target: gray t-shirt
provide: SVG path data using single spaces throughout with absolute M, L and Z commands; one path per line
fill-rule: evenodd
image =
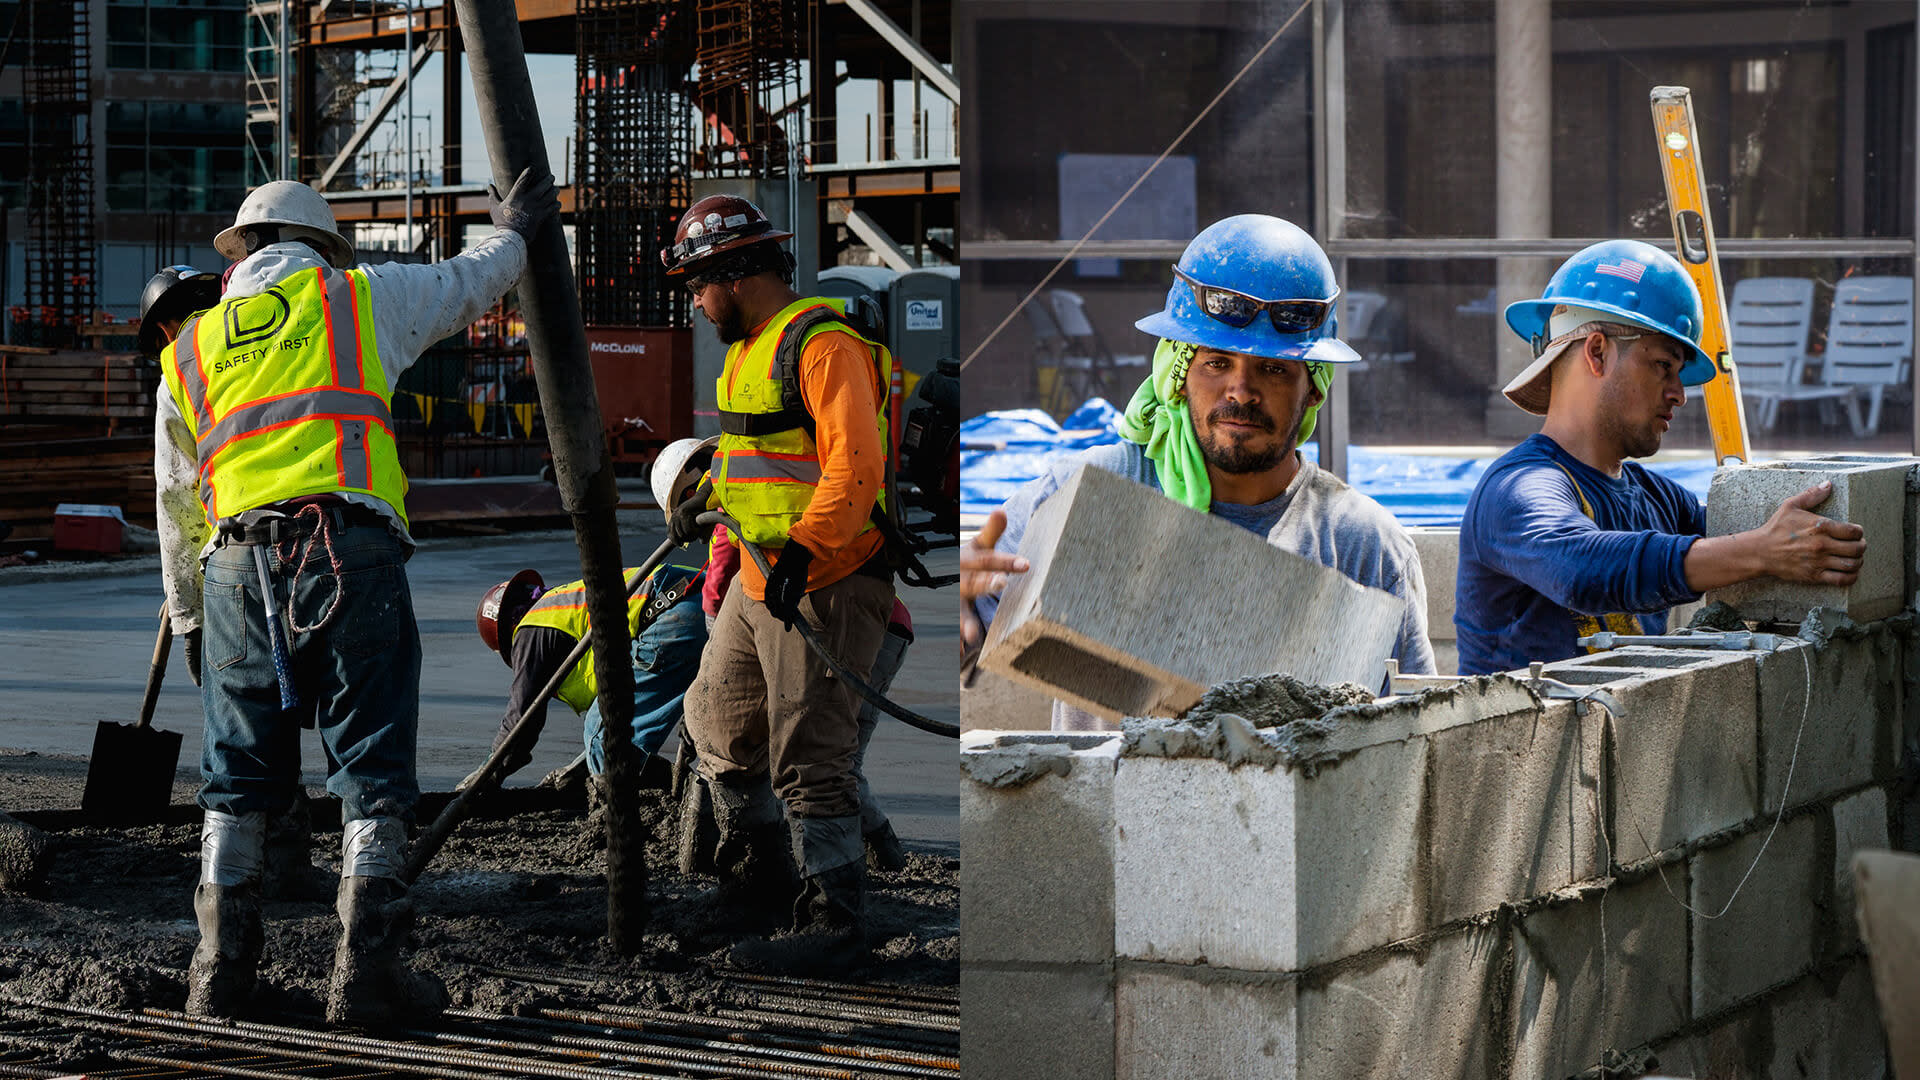
M 1253 506 L 1215 502 L 1209 510 L 1216 515 L 1267 538 L 1270 544 L 1338 570 L 1357 583 L 1389 592 L 1405 601 L 1406 608 L 1393 654 L 1404 674 L 1434 674 L 1435 662 L 1427 631 L 1425 582 L 1411 536 L 1384 507 L 1303 458 L 1297 475 L 1280 497 Z M 1042 475 L 1022 487 L 1003 507 L 1008 524 L 995 549 L 1015 554 L 1033 513 L 1084 463 L 1158 489 L 1157 472 L 1143 445 L 1123 441 L 1053 458 Z M 1107 726 L 1097 717 L 1056 701 L 1053 726 L 1057 730 L 1098 730 Z M 999 600 L 984 596 L 974 603 L 983 625 L 990 624 Z

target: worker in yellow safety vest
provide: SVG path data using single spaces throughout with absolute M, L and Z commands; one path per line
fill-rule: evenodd
M 859 676 L 869 675 L 894 604 L 893 574 L 874 515 L 885 510 L 891 357 L 873 328 L 848 315 L 844 301 L 802 297 L 791 286 L 796 261 L 778 242 L 790 237 L 745 199 L 719 194 L 696 201 L 680 222 L 672 247 L 660 253 L 670 275 L 680 276 L 729 351 L 716 389 L 722 435 L 704 486 L 675 510 L 670 531 L 676 541 L 694 538 L 698 513 L 715 504 L 740 523 L 736 541 L 758 545 L 774 565 L 768 577 L 747 559 L 715 618 L 699 672 L 686 696 L 685 717 L 720 828 L 715 860 L 740 903 L 778 903 L 796 854 L 803 885 L 792 909 L 794 936 L 739 944 L 731 958 L 745 967 L 827 972 L 855 967 L 865 959 L 865 864 L 856 774 L 860 701 L 791 628 L 799 619 Z M 772 794 L 785 802 L 790 831 Z
M 360 267 L 321 195 L 302 183 L 276 180 L 251 192 L 214 246 L 235 265 L 217 304 L 166 333 L 154 444 L 162 570 L 172 623 L 205 703 L 202 869 L 194 901 L 201 937 L 189 970 L 188 1012 L 233 1017 L 251 1006 L 261 951 L 260 875 L 267 817 L 288 807 L 299 789 L 298 729 L 316 726 L 326 750 L 329 790 L 343 802 L 343 857 L 336 907 L 343 925 L 326 1006 L 331 1023 L 402 1023 L 445 1007 L 444 987 L 405 968 L 398 953 L 412 913 L 398 872 L 418 790 L 414 769 L 421 653 L 404 566 L 412 550 L 404 502 L 406 487 L 388 406 L 394 384 L 430 345 L 470 324 L 510 289 L 526 269 L 527 236 L 558 210 L 551 177 L 523 173 L 504 200 L 490 190 L 496 233 L 459 256 L 431 266 L 394 263 Z

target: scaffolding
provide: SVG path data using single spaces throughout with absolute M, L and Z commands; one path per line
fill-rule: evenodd
M 694 54 L 692 28 L 682 6 L 669 0 L 580 0 L 576 23 L 580 137 L 575 145 L 575 244 L 582 313 L 589 326 L 687 327 L 690 315 L 687 297 L 668 279 L 656 253 L 671 245 L 678 220 L 689 204 L 688 163 L 691 157 L 693 104 L 688 80 Z
M 15 342 L 31 337 L 33 344 L 66 345 L 77 343 L 81 327 L 91 319 L 95 308 L 97 266 L 91 125 L 89 3 L 85 0 L 26 0 L 26 44 L 23 84 L 29 167 L 28 221 L 30 238 L 26 261 L 26 319 L 17 319 Z
M 798 166 L 791 159 L 785 117 L 800 99 L 800 74 L 805 16 L 800 0 L 698 0 L 696 45 L 699 70 L 698 103 L 702 114 L 700 168 L 706 175 L 757 178 L 784 178 Z
M 292 27 L 291 0 L 253 0 L 248 4 L 246 45 L 243 53 L 246 82 L 246 130 L 248 187 L 257 186 L 273 180 L 295 178 L 288 161 L 291 153 L 289 103 Z

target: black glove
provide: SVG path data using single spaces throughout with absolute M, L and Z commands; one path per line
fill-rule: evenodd
M 518 233 L 525 239 L 550 215 L 558 212 L 559 206 L 554 180 L 550 172 L 535 180 L 530 167 L 522 171 L 505 197 L 501 197 L 494 185 L 488 185 L 488 210 L 490 218 L 497 228 Z
M 711 480 L 702 483 L 691 496 L 674 508 L 669 516 L 668 527 L 668 537 L 677 547 L 702 538 L 711 531 L 711 526 L 700 526 L 696 521 L 699 515 L 705 512 L 713 490 Z
M 202 686 L 202 664 L 201 657 L 202 649 L 203 629 L 197 627 L 185 634 L 182 640 L 184 657 L 193 684 L 197 687 Z
M 808 570 L 814 555 L 804 545 L 790 539 L 782 549 L 766 584 L 764 603 L 770 613 L 781 620 L 787 629 L 792 629 L 794 621 L 800 618 L 799 605 L 806 595 Z

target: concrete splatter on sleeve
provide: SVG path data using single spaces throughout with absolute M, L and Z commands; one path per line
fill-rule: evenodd
M 498 231 L 492 236 L 453 258 L 430 264 L 385 263 L 364 267 L 372 282 L 372 304 L 376 342 L 389 387 L 433 344 L 471 325 L 521 279 L 527 267 L 527 245 L 516 232 Z
M 194 440 L 171 394 L 158 393 L 155 435 L 156 512 L 163 584 L 175 634 L 184 634 L 201 626 L 202 598 L 201 553 L 211 533 L 197 490 L 197 463 Z

